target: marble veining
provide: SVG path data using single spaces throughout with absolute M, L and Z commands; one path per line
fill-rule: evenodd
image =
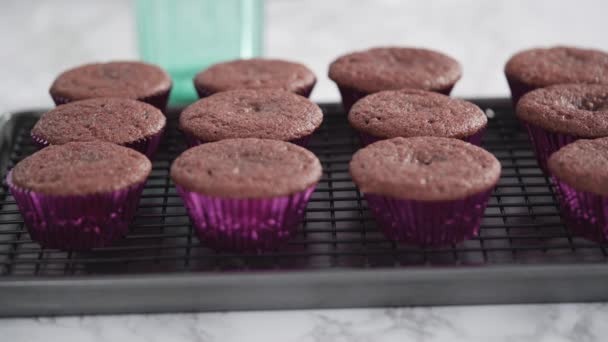
M 608 305 L 603 304 L 570 304 L 444 307 L 421 308 L 324 310 L 179 314 L 65 317 L 59 318 L 15 319 L 0 320 L 0 336 L 9 337 L 12 342 L 29 341 L 96 342 L 125 341 L 135 342 L 144 341 L 193 341 L 202 342 L 217 341 L 228 342 L 235 341 L 360 342 L 393 341 L 415 341 L 522 342 L 569 341 L 586 342 L 605 341 L 608 333 Z

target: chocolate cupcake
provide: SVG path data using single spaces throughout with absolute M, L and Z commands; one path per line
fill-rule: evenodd
M 54 102 L 58 105 L 78 100 L 103 97 L 117 97 L 133 99 L 148 103 L 164 111 L 166 107 L 172 85 L 171 77 L 163 70 L 157 66 L 140 62 L 130 61 L 98 63 L 84 65 L 65 71 L 56 78 L 49 90 Z
M 201 98 L 220 92 L 238 89 L 280 89 L 298 94 L 305 97 L 309 96 L 316 82 L 316 78 L 313 72 L 302 64 L 276 59 L 265 59 L 257 58 L 255 59 L 237 60 L 216 64 L 197 74 L 194 79 L 194 86 Z
M 487 124 L 487 118 L 482 110 L 474 104 L 463 100 L 451 98 L 443 94 L 411 89 L 404 89 L 394 91 L 383 91 L 367 96 L 360 100 L 351 108 L 348 117 L 351 126 L 358 131 L 364 145 L 383 139 L 398 137 L 433 136 L 453 138 L 458 138 L 479 146 Z
M 507 63 L 504 71 L 511 90 L 513 103 L 516 104 L 523 95 L 532 90 L 558 84 L 573 83 L 585 83 L 608 84 L 608 53 L 596 50 L 560 46 L 549 48 L 535 48 L 520 52 L 511 57 Z
M 273 140 L 248 138 L 246 139 L 230 139 L 201 145 L 185 151 L 176 159 L 171 167 L 171 176 L 184 203 L 194 226 L 202 243 L 215 249 L 238 251 L 260 251 L 277 247 L 292 235 L 303 219 L 305 207 L 321 176 L 321 165 L 315 155 L 307 150 L 291 143 Z
M 202 143 L 232 138 L 259 138 L 288 141 L 305 146 L 311 135 L 321 124 L 323 117 L 322 111 L 316 104 L 301 96 L 289 92 L 278 90 L 250 90 L 243 89 L 218 93 L 200 100 L 186 108 L 180 115 L 179 126 L 186 136 L 190 146 L 195 146 Z
M 492 191 L 499 179 L 501 167 L 499 161 L 490 153 L 481 148 L 457 139 L 437 137 L 423 137 L 403 138 L 399 137 L 374 143 L 356 152 L 350 163 L 350 172 L 354 182 L 364 194 L 369 208 L 387 237 L 400 242 L 426 246 L 441 246 L 459 242 L 477 235 L 484 211 Z
M 577 235 L 602 243 L 608 241 L 608 137 L 591 140 L 582 139 L 562 148 L 551 156 L 548 161 L 548 167 L 553 179 L 560 204 L 561 215 L 569 229 Z
M 31 132 L 32 140 L 41 147 L 64 144 L 70 142 L 97 141 L 105 141 L 129 147 L 144 153 L 149 157 L 153 156 L 160 142 L 166 123 L 166 118 L 160 110 L 146 103 L 124 98 L 97 98 L 72 102 L 59 106 L 43 115 L 33 128 Z
M 129 224 L 133 218 L 145 182 L 151 171 L 151 163 L 144 155 L 134 150 L 111 143 L 94 141 L 96 142 L 73 142 L 62 145 L 50 146 L 37 152 L 18 163 L 8 175 L 7 182 L 32 238 L 44 247 L 72 250 L 83 250 L 106 246 L 127 233 Z
M 347 112 L 357 100 L 369 94 L 385 90 L 394 90 L 404 88 L 411 88 L 437 92 L 448 95 L 455 84 L 461 77 L 462 72 L 460 64 L 452 58 L 444 54 L 431 50 L 416 48 L 386 47 L 382 48 L 375 48 L 345 55 L 332 62 L 329 68 L 329 76 L 337 85 L 341 94 L 344 107 Z
M 546 162 L 550 155 L 566 145 L 580 138 L 596 138 L 608 136 L 608 85 L 578 84 L 570 84 L 566 85 L 558 85 L 535 90 L 523 96 L 517 105 L 516 112 L 517 116 L 527 129 L 532 144 L 540 167 L 543 171 L 547 172 Z

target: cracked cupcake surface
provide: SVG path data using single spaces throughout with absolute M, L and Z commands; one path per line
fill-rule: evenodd
M 180 115 L 179 122 L 180 129 L 187 135 L 202 142 L 208 142 L 234 138 L 256 138 L 292 141 L 308 137 L 322 124 L 323 114 L 319 106 L 304 97 L 286 91 L 276 90 L 253 90 L 241 89 L 218 93 L 202 99 L 186 108 Z
M 574 47 L 559 46 L 547 48 L 536 48 L 523 51 L 512 56 L 505 66 L 505 72 L 508 76 L 535 87 L 544 87 L 552 85 L 567 83 L 597 83 L 608 84 L 608 53 L 599 50 L 578 48 Z
M 408 88 L 438 92 L 448 96 L 456 83 L 462 77 L 462 68 L 456 60 L 440 52 L 421 48 L 397 47 L 378 47 L 366 50 L 349 53 L 338 58 L 330 64 L 328 77 L 336 83 L 341 94 L 343 106 L 346 112 L 360 99 L 367 95 L 385 90 L 392 90 Z
M 317 157 L 311 152 L 294 144 L 275 140 L 249 138 L 245 139 L 229 139 L 201 145 L 185 151 L 174 161 L 171 167 L 171 177 L 177 184 L 188 190 L 211 196 L 216 196 L 230 198 L 264 198 L 287 195 L 305 190 L 318 182 L 321 176 L 321 165 Z
M 551 132 L 571 135 L 583 138 L 594 138 L 608 136 L 608 85 L 578 84 L 569 84 L 567 85 L 558 85 L 535 90 L 525 95 L 519 102 L 516 109 L 516 113 L 519 119 L 525 122 L 542 128 Z
M 411 88 L 435 91 L 441 91 L 452 88 L 455 83 L 460 79 L 462 72 L 460 64 L 454 59 L 437 51 L 419 48 L 391 47 L 381 47 L 367 50 L 354 52 L 340 57 L 330 64 L 329 77 L 341 86 L 350 88 L 367 93 L 372 93 L 384 90 L 407 88 Z
M 579 48 L 570 46 L 557 46 L 544 48 L 534 48 L 522 51 L 512 56 L 506 64 L 504 71 L 511 90 L 513 102 L 517 103 L 521 97 L 532 90 L 559 84 L 575 83 L 608 84 L 608 53 L 599 50 Z
M 31 134 L 35 142 L 42 146 L 64 144 L 69 142 L 98 141 L 104 141 L 135 148 L 150 156 L 156 148 L 166 125 L 166 118 L 160 110 L 149 104 L 124 98 L 97 98 L 72 102 L 59 106 L 43 115 L 32 129 Z
M 235 60 L 216 64 L 198 73 L 194 79 L 194 85 L 201 98 L 219 92 L 238 89 L 277 89 L 292 92 L 307 97 L 309 96 L 316 82 L 316 77 L 312 71 L 302 64 L 283 60 L 273 59 L 254 58 L 250 59 Z
M 348 118 L 350 125 L 359 132 L 381 139 L 399 137 L 434 136 L 465 139 L 476 134 L 487 127 L 487 118 L 483 111 L 473 103 L 436 93 L 411 89 L 403 89 L 394 91 L 383 91 L 367 96 L 356 103 L 349 113 Z
M 166 107 L 168 96 L 172 87 L 171 77 L 162 69 L 155 65 L 134 61 L 113 61 L 115 62 L 86 64 L 65 71 L 56 78 L 49 91 L 57 105 L 79 100 L 103 97 L 117 97 L 134 99 L 149 103 L 162 110 Z
M 91 142 L 74 142 L 45 148 L 20 161 L 12 170 L 12 182 L 18 187 L 36 192 L 53 195 L 85 195 L 110 192 L 144 182 L 151 171 L 151 162 L 142 154 L 133 150 L 118 145 L 105 142 L 95 141 Z
M 350 170 L 353 180 L 363 193 L 381 195 L 402 199 L 409 199 L 423 201 L 441 201 L 458 199 L 492 189 L 499 179 L 500 173 L 500 163 L 492 154 L 481 148 L 457 139 L 434 137 L 423 137 L 403 138 L 399 137 L 374 143 L 358 151 L 353 157 L 350 164 Z

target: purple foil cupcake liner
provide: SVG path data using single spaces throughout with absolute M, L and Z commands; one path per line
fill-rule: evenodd
M 352 88 L 338 85 L 338 88 L 341 95 L 343 107 L 347 115 L 351 108 L 359 99 L 360 99 L 370 94 L 370 93 L 363 92 Z M 435 91 L 436 92 L 449 96 L 453 88 L 453 85 L 447 88 Z
M 481 146 L 481 142 L 485 133 L 486 127 L 484 127 L 474 134 L 470 136 L 462 138 L 463 141 L 468 142 L 477 146 Z M 359 132 L 359 135 L 362 146 L 364 147 L 375 142 L 386 139 L 388 138 L 379 138 L 365 133 Z
M 166 114 L 167 107 L 170 95 L 172 88 L 170 88 L 165 92 L 159 93 L 159 94 L 139 99 L 137 100 L 139 101 L 147 103 L 157 108 Z
M 528 133 L 529 138 L 535 153 L 536 158 L 541 169 L 546 175 L 549 175 L 547 164 L 548 158 L 562 147 L 571 143 L 579 139 L 578 137 L 558 133 L 554 133 L 534 125 L 523 122 L 524 125 Z
M 208 142 L 209 141 L 204 141 L 199 139 L 191 134 L 188 133 L 184 131 L 182 131 L 185 137 L 187 144 L 189 148 L 197 146 Z M 289 142 L 305 148 L 307 147 L 309 143 L 312 136 L 312 134 L 309 135 L 304 137 L 289 141 Z
M 40 137 L 36 135 L 30 133 L 30 137 L 32 141 L 37 148 L 41 149 L 46 147 L 50 144 L 49 143 L 47 140 Z
M 131 148 L 146 155 L 150 159 L 152 159 L 157 151 L 163 136 L 164 132 L 164 127 L 161 131 L 153 135 L 137 141 L 125 144 L 123 146 Z M 34 144 L 39 148 L 43 148 L 48 146 L 49 144 L 47 140 L 33 134 L 30 134 L 31 138 Z
M 533 87 L 513 78 L 506 76 L 507 81 L 510 89 L 511 94 L 511 98 L 513 106 L 515 106 L 519 100 L 523 96 L 527 93 L 537 88 Z
M 608 241 L 608 201 L 606 197 L 592 193 L 576 190 L 555 177 L 552 177 L 560 204 L 560 213 L 563 220 L 569 230 L 574 234 L 602 244 Z
M 203 141 L 195 137 L 195 136 L 184 131 L 182 131 L 183 134 L 185 138 L 187 144 L 189 148 L 194 147 L 205 143 L 207 143 Z
M 161 142 L 164 134 L 164 127 L 161 131 L 151 136 L 145 138 L 131 143 L 125 144 L 124 146 L 134 149 L 146 155 L 150 159 L 152 159 L 156 153 Z
M 107 193 L 96 194 L 83 196 L 58 196 L 39 193 L 17 187 L 12 183 L 11 172 L 7 177 L 7 183 L 21 213 L 32 240 L 36 241 L 45 248 L 54 248 L 66 250 L 76 250 L 80 251 L 107 246 L 127 233 L 135 213 L 145 183 L 140 183 L 127 188 Z
M 168 102 L 170 93 L 172 88 L 169 88 L 169 90 L 158 94 L 147 97 L 141 98 L 136 99 L 136 100 L 147 103 L 159 109 L 164 113 L 166 112 Z M 56 106 L 68 103 L 74 101 L 74 100 L 67 98 L 59 96 L 54 95 L 50 94 Z
M 311 85 L 309 86 L 304 88 L 300 91 L 296 92 L 297 94 L 307 98 L 309 98 L 316 83 L 316 81 Z
M 71 100 L 67 98 L 54 95 L 51 94 L 51 96 L 56 106 L 62 105 L 67 103 L 71 102 Z
M 341 95 L 343 107 L 346 114 L 348 114 L 352 106 L 360 99 L 368 95 L 369 94 L 353 89 L 354 88 L 345 87 L 338 85 L 338 88 Z
M 283 244 L 298 228 L 304 217 L 306 206 L 316 186 L 311 187 L 302 192 L 287 196 L 275 197 L 264 199 L 234 199 L 206 196 L 199 193 L 189 191 L 178 185 L 177 189 L 186 207 L 192 223 L 202 244 L 217 250 L 244 252 L 249 251 L 263 251 L 273 249 Z
M 209 90 L 205 88 L 200 88 L 195 86 L 195 89 L 198 95 L 201 99 L 211 95 L 214 93 Z
M 492 190 L 489 190 L 460 200 L 448 201 L 422 201 L 397 199 L 379 195 L 369 194 L 364 195 L 370 210 L 376 219 L 380 228 L 389 239 L 402 243 L 423 246 L 444 246 L 463 241 L 478 235 L 479 230 L 483 215 L 491 194 Z

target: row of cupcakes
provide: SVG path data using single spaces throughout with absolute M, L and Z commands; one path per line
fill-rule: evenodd
M 172 170 L 172 175 L 202 241 L 218 248 L 243 250 L 273 246 L 281 236 L 285 238 L 303 214 L 303 204 L 297 204 L 295 212 L 287 207 L 282 208 L 282 214 L 264 212 L 264 207 L 276 207 L 275 203 L 258 206 L 262 202 L 295 202 L 284 198 L 268 198 L 269 194 L 260 191 L 259 187 L 277 190 L 277 180 L 293 183 L 295 179 L 308 179 L 295 170 L 274 174 L 280 167 L 263 160 L 259 152 L 255 164 L 267 164 L 271 169 L 262 168 L 261 173 L 252 175 L 246 162 L 241 161 L 241 149 L 250 157 L 265 141 L 253 140 L 243 144 L 234 140 L 231 155 L 239 164 L 245 164 L 244 170 L 238 169 L 238 177 L 213 168 L 229 163 L 208 162 L 209 148 L 225 149 L 221 145 L 229 143 L 207 144 L 203 148 L 190 150 L 177 159 Z M 187 108 L 180 114 L 179 123 L 190 146 L 232 138 L 252 137 L 289 141 L 305 146 L 309 136 L 321 125 L 322 113 L 318 106 L 301 96 L 282 90 L 238 89 L 221 91 L 205 97 Z M 481 110 L 471 103 L 431 92 L 406 90 L 382 92 L 364 99 L 353 112 L 351 124 L 360 130 L 365 143 L 397 136 L 423 136 L 430 135 L 459 138 L 479 144 L 487 119 Z M 395 197 L 404 207 L 422 201 L 427 210 L 420 210 L 416 228 L 396 213 L 390 216 L 393 221 L 382 225 L 390 238 L 411 243 L 433 245 L 457 242 L 476 234 L 489 194 L 499 175 L 500 165 L 489 153 L 454 142 L 431 141 L 427 144 L 448 145 L 462 152 L 468 162 L 459 168 L 462 172 L 451 180 L 467 179 L 487 167 L 491 176 L 478 178 L 486 181 L 466 190 L 457 185 L 446 188 L 445 180 L 434 198 L 419 198 L 413 201 L 402 201 L 403 195 Z M 104 140 L 133 147 L 152 156 L 164 128 L 165 120 L 160 111 L 142 103 L 127 99 L 105 97 L 78 101 L 63 105 L 43 115 L 32 131 L 33 140 L 60 144 L 69 141 Z M 409 193 L 423 194 L 426 188 L 444 177 L 436 172 L 454 171 L 452 149 L 435 148 L 434 154 L 427 167 L 418 170 L 420 189 L 411 188 Z M 254 60 L 226 63 L 209 68 L 215 70 L 234 65 L 241 68 L 249 63 L 249 69 L 260 70 L 259 63 L 275 65 L 277 61 Z M 427 219 L 436 217 L 432 204 L 443 198 L 453 210 L 441 209 L 449 220 L 449 224 L 440 219 L 431 224 Z M 316 183 L 308 183 L 308 188 L 298 188 L 305 193 L 274 193 L 275 197 L 295 196 L 303 200 L 304 207 Z M 220 189 L 227 190 L 232 182 L 236 187 L 233 193 L 223 193 L 213 201 L 213 194 L 222 193 L 209 188 L 212 182 L 221 183 Z M 422 141 L 410 147 L 395 145 L 405 153 L 417 154 L 426 143 Z M 255 179 L 256 192 L 242 187 L 248 179 Z M 477 153 L 483 161 L 482 165 L 470 162 Z M 420 161 L 414 155 L 410 167 L 416 168 Z M 373 118 L 365 118 L 371 108 L 375 110 Z M 356 181 L 360 187 L 367 187 L 365 181 Z M 381 222 L 386 220 L 387 214 L 378 216 Z M 304 168 L 319 174 L 313 166 Z M 248 145 L 255 146 L 253 151 L 245 150 Z M 465 183 L 465 187 L 476 183 L 472 180 Z M 244 206 L 249 208 L 243 212 L 236 209 Z M 123 142 L 137 140 L 139 145 Z M 280 64 L 279 68 L 287 69 L 288 64 Z M 290 218 L 287 225 L 280 217 Z M 445 111 L 451 113 L 450 117 L 442 116 Z M 370 120 L 381 125 L 368 125 Z M 274 175 L 265 181 L 264 175 Z M 290 147 L 290 154 L 297 155 Z M 387 193 L 387 199 L 395 194 Z
M 371 205 L 375 201 L 369 199 L 370 207 L 380 222 L 384 222 L 383 227 L 395 227 L 402 232 L 406 231 L 405 236 L 400 237 L 387 231 L 388 235 L 399 240 L 427 244 L 441 244 L 458 241 L 475 233 L 489 194 L 488 189 L 492 188 L 498 178 L 500 171 L 499 163 L 494 159 L 487 159 L 492 155 L 480 149 L 469 154 L 486 162 L 476 164 L 470 161 L 467 166 L 455 167 L 451 164 L 458 163 L 450 155 L 450 148 L 455 142 L 446 142 L 442 143 L 434 142 L 432 138 L 424 138 L 427 142 L 415 144 L 400 152 L 401 156 L 405 155 L 410 157 L 397 160 L 397 166 L 402 167 L 403 160 L 409 160 L 410 166 L 417 170 L 414 174 L 419 176 L 407 178 L 416 182 L 422 187 L 417 190 L 413 188 L 399 187 L 405 180 L 398 177 L 396 181 L 394 175 L 386 179 L 376 179 L 377 182 L 388 184 L 389 180 L 397 182 L 388 188 L 402 189 L 401 195 L 397 197 L 385 196 L 381 198 L 394 198 L 411 202 L 417 207 L 421 204 L 428 209 L 421 208 L 415 211 L 419 215 L 412 215 L 412 209 L 402 209 L 407 207 L 406 203 L 400 202 L 400 210 L 394 211 L 388 209 L 397 208 L 394 204 L 382 206 L 384 210 L 377 210 L 378 206 Z M 180 125 L 189 138 L 191 145 L 203 142 L 231 138 L 224 135 L 231 132 L 231 126 L 237 125 L 244 114 L 256 115 L 255 118 L 266 117 L 261 113 L 269 113 L 270 120 L 260 126 L 255 125 L 258 121 L 254 120 L 244 121 L 248 124 L 241 126 L 241 131 L 237 129 L 236 136 L 244 134 L 266 134 L 265 138 L 272 138 L 284 140 L 305 140 L 320 123 L 321 114 L 317 107 L 313 104 L 299 96 L 277 91 L 244 91 L 221 92 L 200 101 L 183 112 L 180 118 Z M 433 135 L 454 137 L 478 143 L 486 123 L 485 117 L 481 111 L 473 105 L 460 100 L 451 99 L 445 96 L 428 92 L 408 90 L 382 92 L 367 98 L 355 106 L 349 115 L 349 119 L 352 125 L 362 133 L 363 140 L 369 142 L 380 139 L 392 137 L 387 132 L 414 127 L 412 132 L 401 133 L 406 136 Z M 445 201 L 461 204 L 458 210 L 446 211 L 442 209 L 442 213 L 448 212 L 446 221 L 438 220 L 438 227 L 442 227 L 442 222 L 461 222 L 451 217 L 452 213 L 465 213 L 461 217 L 466 224 L 456 224 L 457 227 L 451 227 L 440 228 L 434 235 L 428 227 L 427 218 L 432 217 L 435 210 L 429 210 L 429 204 Z M 233 73 L 231 77 L 234 80 L 226 83 L 235 85 L 234 75 L 250 75 L 254 80 L 260 78 L 256 75 L 263 67 L 254 68 L 245 66 L 254 62 L 263 65 L 276 64 L 277 61 L 254 60 L 226 63 L 210 68 L 212 70 L 230 68 L 233 64 L 238 65 L 242 72 Z M 423 193 L 439 183 L 442 194 L 452 194 L 444 198 L 438 197 L 431 200 L 416 198 L 407 198 L 408 194 Z M 196 226 L 201 219 L 195 219 L 196 213 L 201 214 L 203 219 L 209 217 L 202 214 L 207 212 L 201 205 L 195 209 L 189 208 L 194 204 L 188 204 L 183 189 L 179 191 L 183 196 Z M 277 121 L 272 118 L 281 117 L 280 113 L 291 112 L 298 108 L 307 107 L 306 115 L 298 114 L 289 120 Z M 243 229 L 243 223 L 238 223 L 236 219 L 239 215 L 226 214 L 214 217 L 223 217 L 222 222 L 232 222 Z M 422 145 L 426 144 L 444 146 L 435 150 L 436 157 L 428 157 L 429 152 L 424 150 Z M 136 131 L 142 132 L 146 125 L 122 120 L 127 126 L 132 125 Z M 473 173 L 469 172 L 472 165 L 478 165 L 477 169 L 482 170 L 481 177 L 471 178 Z M 144 116 L 158 118 L 149 121 L 161 121 L 165 119 L 157 111 L 155 115 L 151 115 L 148 107 Z M 103 79 L 120 79 L 119 74 L 108 72 L 102 72 Z M 234 115 L 223 115 L 210 116 L 211 120 L 204 120 L 214 109 L 220 112 L 234 113 Z M 249 242 L 255 244 L 258 239 L 250 239 L 259 233 L 255 229 L 248 232 Z M 92 132 L 105 131 L 98 126 L 92 127 L 86 127 L 86 122 L 84 126 L 86 132 Z M 297 131 L 307 133 L 300 136 L 289 135 L 290 126 Z M 294 88 L 288 90 L 301 89 L 308 89 L 303 93 L 307 95 L 314 84 L 314 75 L 312 84 L 307 87 Z M 468 197 L 483 194 L 473 206 Z M 369 189 L 364 182 L 358 182 L 354 172 L 353 177 L 361 189 Z M 213 226 L 217 227 L 217 220 L 215 224 L 204 224 L 199 231 L 204 231 Z M 460 177 L 448 177 L 452 171 L 461 169 Z M 417 229 L 412 222 L 417 220 L 421 236 L 411 233 Z M 363 190 L 368 195 L 380 194 L 381 190 Z M 251 82 L 255 85 L 264 84 L 273 84 L 272 77 L 264 82 Z M 71 129 L 68 124 L 63 131 L 59 130 L 59 136 L 65 135 Z M 247 218 L 246 222 L 260 222 L 265 221 L 252 218 Z M 229 241 L 235 241 L 235 236 L 219 234 L 222 236 L 227 237 Z M 287 131 L 287 135 L 280 137 L 274 137 L 273 134 L 282 133 Z M 400 49 L 374 49 L 369 51 L 388 51 Z M 463 210 L 462 203 L 468 203 L 469 210 Z M 125 100 L 107 99 L 103 101 L 117 102 Z M 459 230 L 465 232 L 451 236 L 450 234 Z M 435 166 L 419 169 L 419 165 L 428 165 Z M 452 183 L 445 183 L 440 179 L 451 179 Z M 109 104 L 97 103 L 99 107 L 103 108 Z M 123 116 L 119 115 L 115 120 L 118 124 Z M 216 70 L 215 85 L 220 77 Z M 388 60 L 397 61 L 404 60 L 392 57 Z M 286 68 L 285 67 L 270 68 L 275 71 Z M 237 213 L 239 209 L 230 209 L 229 212 Z M 287 100 L 284 98 L 295 99 L 295 104 Z M 103 69 L 103 67 L 111 64 L 97 65 L 97 67 Z M 405 51 L 419 51 L 415 49 L 401 49 Z M 207 95 L 214 90 L 210 90 L 201 94 Z M 409 142 L 405 144 L 397 143 L 398 147 L 403 145 L 408 146 Z M 348 63 L 354 63 L 359 60 L 355 58 Z M 219 231 L 229 231 L 225 226 Z M 381 123 L 384 119 L 384 124 L 377 125 L 369 123 Z M 475 157 L 470 157 L 461 160 L 475 159 Z M 281 95 L 276 98 L 271 98 L 276 94 Z M 103 119 L 103 114 L 95 116 Z M 214 241 L 209 236 L 204 239 Z M 76 105 L 85 101 L 73 102 Z M 234 232 L 238 233 L 239 229 L 235 227 Z M 250 208 L 244 212 L 253 212 Z M 104 139 L 96 136 L 95 140 Z M 390 160 L 392 155 L 385 156 Z M 286 66 L 294 66 L 293 62 Z M 295 121 L 295 125 L 287 126 Z M 205 178 L 198 174 L 197 178 Z M 463 193 L 462 189 L 470 189 Z M 114 133 L 112 128 L 107 131 Z M 211 178 L 207 181 L 216 180 L 215 178 Z M 89 82 L 89 88 L 94 82 Z M 411 119 L 408 126 L 408 116 Z M 385 220 L 391 218 L 391 223 Z M 484 152 L 488 155 L 481 157 Z M 431 53 L 426 49 L 424 53 Z M 104 89 L 111 89 L 107 85 Z M 37 136 L 34 129 L 33 136 Z M 378 147 L 371 147 L 372 151 Z M 470 190 L 476 188 L 478 192 Z M 403 212 L 410 213 L 404 216 Z M 59 82 L 55 81 L 53 87 Z M 419 68 L 419 64 L 413 63 Z M 204 75 L 206 71 L 198 75 Z M 362 73 L 354 73 L 358 76 Z M 285 104 L 288 107 L 280 107 Z M 379 112 L 379 108 L 385 110 Z M 226 117 L 230 120 L 226 123 Z M 306 128 L 302 131 L 302 125 Z M 366 127 L 372 127 L 371 131 Z M 178 187 L 180 182 L 176 180 Z M 256 213 L 260 210 L 252 210 Z M 271 219 L 273 223 L 277 219 Z M 84 107 L 82 112 L 87 111 Z M 113 127 L 120 130 L 116 125 Z M 388 146 L 383 149 L 390 149 Z M 462 146 L 455 149 L 462 149 Z M 211 174 L 218 174 L 211 171 Z M 212 203 L 212 200 L 205 203 Z M 353 166 L 351 162 L 351 172 Z M 475 183 L 485 179 L 480 183 Z M 452 193 L 460 194 L 460 199 L 458 195 Z M 296 76 L 294 79 L 299 80 Z M 209 85 L 205 86 L 210 89 Z M 264 241 L 268 239 L 260 239 Z
M 188 149 L 172 162 L 170 174 L 202 244 L 220 250 L 243 251 L 260 251 L 278 247 L 293 235 L 303 218 L 308 201 L 321 178 L 322 168 L 318 158 L 309 150 L 291 143 L 277 140 L 252 138 L 236 138 L 207 143 Z M 477 235 L 488 199 L 500 176 L 500 164 L 494 156 L 481 148 L 458 139 L 427 137 L 394 138 L 376 142 L 358 151 L 352 158 L 349 168 L 354 182 L 364 194 L 370 209 L 386 236 L 395 241 L 426 246 L 441 246 L 459 242 Z M 151 171 L 151 162 L 146 156 L 130 148 L 107 142 L 91 141 L 48 146 L 17 163 L 7 177 L 7 182 L 33 239 L 45 247 L 73 250 L 83 250 L 110 245 L 126 234 L 133 218 L 145 183 Z
M 505 70 L 517 116 L 527 131 L 540 167 L 545 174 L 552 177 L 560 204 L 560 213 L 566 225 L 574 234 L 602 243 L 608 241 L 608 82 L 608 54 L 602 51 L 569 47 L 529 49 L 515 55 L 506 63 Z M 405 52 L 388 49 L 374 49 L 341 57 L 330 68 L 330 76 L 338 84 L 351 125 L 361 133 L 361 139 L 364 144 L 383 138 L 398 136 L 430 135 L 457 137 L 478 144 L 486 124 L 483 119 L 455 103 L 460 100 L 443 98 L 449 105 L 430 104 L 426 103 L 432 97 L 439 99 L 441 95 L 414 97 L 416 90 L 386 91 L 412 82 L 413 76 L 402 70 Z M 369 206 L 384 227 L 398 226 L 395 221 L 414 228 L 416 219 L 426 218 L 425 232 L 437 225 L 433 219 L 443 215 L 410 215 L 424 210 L 411 211 L 404 203 L 396 205 L 382 197 L 380 206 L 373 204 L 380 199 L 372 195 L 368 199 Z M 457 79 L 457 64 L 438 55 L 421 64 L 434 71 L 443 70 L 441 76 L 427 71 L 413 74 L 417 77 L 425 74 L 427 89 L 447 94 Z M 390 183 L 391 178 L 383 177 L 384 191 L 397 188 L 406 182 Z M 440 86 L 432 81 L 436 78 L 453 81 Z M 371 190 L 358 184 L 364 193 Z M 412 188 L 408 186 L 406 193 L 413 194 Z M 379 58 L 383 63 L 370 63 Z M 372 194 L 382 192 L 372 188 Z M 416 88 L 425 88 L 419 82 Z M 435 214 L 447 211 L 435 210 Z M 401 212 L 400 221 L 395 219 Z M 352 177 L 357 182 L 357 173 Z
M 204 98 L 185 108 L 179 115 L 179 127 L 185 136 L 189 146 L 231 138 L 252 137 L 288 141 L 306 147 L 311 136 L 320 126 L 323 120 L 323 113 L 319 106 L 302 96 L 281 90 L 261 89 L 237 89 L 218 93 Z M 472 103 L 433 92 L 411 89 L 380 91 L 358 101 L 349 112 L 348 119 L 352 127 L 358 132 L 364 145 L 378 140 L 396 137 L 433 136 L 456 138 L 479 145 L 487 124 L 487 118 L 481 109 Z M 62 144 L 73 141 L 102 140 L 133 148 L 152 158 L 161 140 L 167 120 L 160 110 L 148 104 L 130 99 L 106 97 L 76 101 L 62 105 L 42 115 L 31 131 L 32 140 L 40 147 Z
M 561 216 L 568 229 L 576 235 L 601 243 L 608 242 L 608 54 L 602 51 L 569 47 L 557 47 L 548 49 L 532 49 L 515 54 L 505 66 L 505 73 L 511 90 L 517 117 L 526 129 L 540 167 L 545 174 L 551 177 L 556 191 Z
M 205 144 L 186 150 L 172 163 L 170 174 L 182 199 L 201 242 L 210 247 L 221 250 L 243 251 L 264 250 L 276 247 L 291 236 L 303 218 L 305 206 L 321 177 L 321 164 L 313 153 L 294 144 L 276 140 L 248 138 L 238 138 Z M 143 189 L 152 169 L 152 164 L 147 157 L 131 148 L 97 140 L 48 146 L 18 162 L 7 177 L 7 183 L 23 217 L 32 239 L 44 247 L 71 250 L 87 250 L 111 245 L 128 233 L 130 224 L 134 218 Z
M 333 61 L 329 68 L 329 77 L 337 84 L 347 111 L 361 97 L 380 91 L 410 88 L 437 92 L 448 95 L 462 75 L 462 68 L 455 59 L 440 52 L 418 48 L 382 47 L 347 54 Z M 68 70 L 59 75 L 51 86 L 50 93 L 56 104 L 63 104 L 71 101 L 101 97 L 124 97 L 147 102 L 162 110 L 166 107 L 172 83 L 168 74 L 159 67 L 139 62 L 112 62 L 89 64 Z M 561 46 L 548 48 L 533 48 L 517 53 L 507 61 L 504 72 L 515 104 L 525 94 L 535 89 L 566 83 L 608 84 L 608 54 L 604 51 Z M 194 86 L 201 97 L 228 90 L 239 89 L 283 89 L 306 97 L 310 95 L 316 82 L 315 74 L 304 65 L 288 61 L 268 59 L 250 59 L 220 63 L 200 72 L 194 79 Z

